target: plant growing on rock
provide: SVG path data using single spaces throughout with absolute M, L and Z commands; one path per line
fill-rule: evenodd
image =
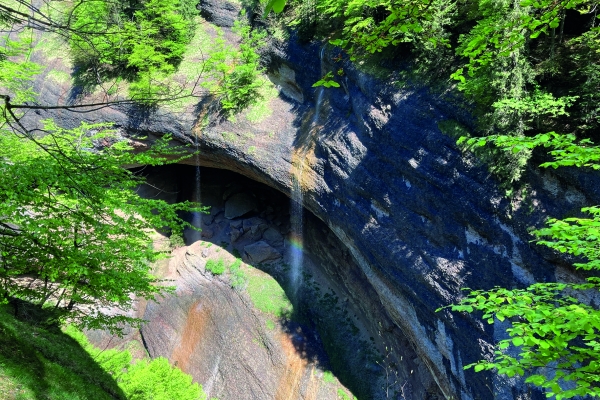
M 224 273 L 225 271 L 225 267 L 224 260 L 221 258 L 218 260 L 211 259 L 207 260 L 205 267 L 207 271 L 211 272 L 214 275 L 220 275 Z
M 246 21 L 236 21 L 233 29 L 241 38 L 239 50 L 227 45 L 221 35 L 215 40 L 214 50 L 207 61 L 207 69 L 211 78 L 204 84 L 219 100 L 224 115 L 230 116 L 242 110 L 255 103 L 261 96 L 259 89 L 263 84 L 258 77 L 264 71 L 260 66 L 260 55 L 258 51 L 263 45 L 267 33 L 260 30 L 253 30 Z

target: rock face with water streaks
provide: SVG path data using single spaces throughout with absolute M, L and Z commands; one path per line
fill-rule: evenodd
M 324 383 L 316 366 L 310 358 L 297 351 L 298 343 L 306 340 L 301 330 L 291 335 L 275 327 L 267 328 L 265 316 L 255 310 L 251 302 L 239 292 L 231 288 L 229 282 L 217 278 L 203 268 L 206 259 L 202 254 L 203 250 L 197 241 L 193 246 L 176 250 L 164 274 L 177 286 L 177 291 L 158 303 L 151 302 L 146 306 L 144 317 L 148 322 L 141 330 L 148 352 L 154 357 L 163 356 L 202 383 L 207 396 L 223 399 L 248 399 L 290 398 L 311 400 L 336 399 L 338 386 Z
M 383 81 L 361 71 L 348 61 L 335 61 L 339 51 L 316 44 L 301 45 L 293 40 L 287 43 L 273 42 L 267 55 L 271 80 L 278 85 L 280 96 L 268 100 L 268 112 L 259 117 L 243 112 L 234 122 L 212 115 L 208 126 L 197 124 L 194 112 L 175 115 L 165 111 L 142 115 L 132 108 L 101 111 L 85 116 L 92 121 L 116 121 L 124 135 L 172 133 L 184 143 L 199 135 L 202 165 L 235 171 L 290 195 L 293 175 L 300 176 L 305 208 L 321 220 L 353 260 L 340 283 L 348 292 L 365 294 L 349 298 L 371 326 L 378 327 L 379 314 L 368 315 L 368 310 L 381 307 L 385 325 L 382 334 L 398 360 L 409 345 L 421 365 L 417 377 L 406 372 L 408 367 L 400 365 L 404 379 L 419 395 L 460 399 L 519 398 L 521 389 L 488 374 L 462 370 L 463 366 L 490 354 L 491 346 L 503 333 L 471 316 L 434 311 L 461 298 L 461 287 L 482 288 L 523 286 L 539 280 L 576 279 L 567 262 L 549 251 L 530 244 L 529 227 L 539 227 L 545 215 L 562 217 L 586 205 L 600 203 L 599 179 L 576 171 L 540 171 L 533 168 L 526 172 L 527 194 L 509 202 L 493 177 L 469 155 L 459 152 L 451 138 L 440 131 L 440 122 L 457 120 L 468 127 L 468 117 L 451 94 L 434 92 L 423 86 L 404 83 L 393 74 Z M 311 85 L 326 71 L 342 68 L 346 71 L 340 88 L 314 89 Z M 36 82 L 46 101 L 53 102 L 62 93 L 56 84 Z M 203 10 L 218 21 L 222 2 L 203 1 Z M 196 311 L 193 301 L 178 308 Z M 418 381 L 435 381 L 435 391 Z M 62 123 L 73 123 L 70 116 L 63 115 Z M 177 329 L 185 329 L 183 318 Z

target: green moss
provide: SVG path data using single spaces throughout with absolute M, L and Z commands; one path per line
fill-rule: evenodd
M 347 394 L 343 389 L 338 389 L 337 394 L 339 399 L 344 400 L 357 400 L 357 398 L 351 394 Z
M 237 139 L 237 135 L 233 134 L 235 133 L 227 132 L 221 132 L 221 134 L 224 140 L 230 143 L 232 143 Z
M 325 371 L 323 374 L 323 381 L 326 383 L 335 383 L 336 380 L 332 372 L 330 371 Z
M 282 288 L 274 278 L 267 274 L 255 269 L 248 277 L 248 284 L 247 291 L 255 307 L 261 311 L 273 315 L 278 318 L 285 317 L 289 317 L 292 313 L 293 307 Z
M 272 330 L 276 329 L 275 328 L 275 324 L 273 320 L 267 319 L 265 324 L 267 329 Z
M 229 267 L 230 276 L 231 282 L 231 286 L 235 289 L 243 289 L 246 285 L 248 279 L 245 273 L 241 268 L 242 262 L 240 258 L 236 258 L 236 259 Z

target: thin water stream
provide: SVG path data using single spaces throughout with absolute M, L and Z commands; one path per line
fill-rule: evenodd
M 313 135 L 318 123 L 324 95 L 324 87 L 318 87 L 314 114 L 308 126 L 308 133 L 307 144 L 299 146 L 299 151 L 296 152 L 292 170 L 290 218 L 291 226 L 291 242 L 289 258 L 290 262 L 290 279 L 292 300 L 297 300 L 298 291 L 302 284 L 303 254 L 304 247 L 303 234 L 303 211 L 304 207 L 303 203 L 302 180 L 304 165 L 309 147 L 308 143 Z M 321 60 L 323 56 L 324 46 L 321 52 Z
M 201 174 L 199 150 L 199 141 L 198 134 L 196 134 L 194 143 L 196 152 L 195 157 L 195 183 L 193 197 L 193 201 L 201 204 Z M 201 228 L 201 224 L 202 216 L 200 212 L 193 212 L 191 224 L 196 228 Z M 191 231 L 191 239 L 190 243 L 200 240 L 202 234 L 198 231 Z

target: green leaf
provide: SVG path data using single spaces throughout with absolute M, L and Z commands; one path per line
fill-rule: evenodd
M 275 13 L 281 13 L 283 10 L 286 4 L 286 0 L 269 0 L 266 5 L 265 7 L 264 16 L 266 17 L 272 9 Z

